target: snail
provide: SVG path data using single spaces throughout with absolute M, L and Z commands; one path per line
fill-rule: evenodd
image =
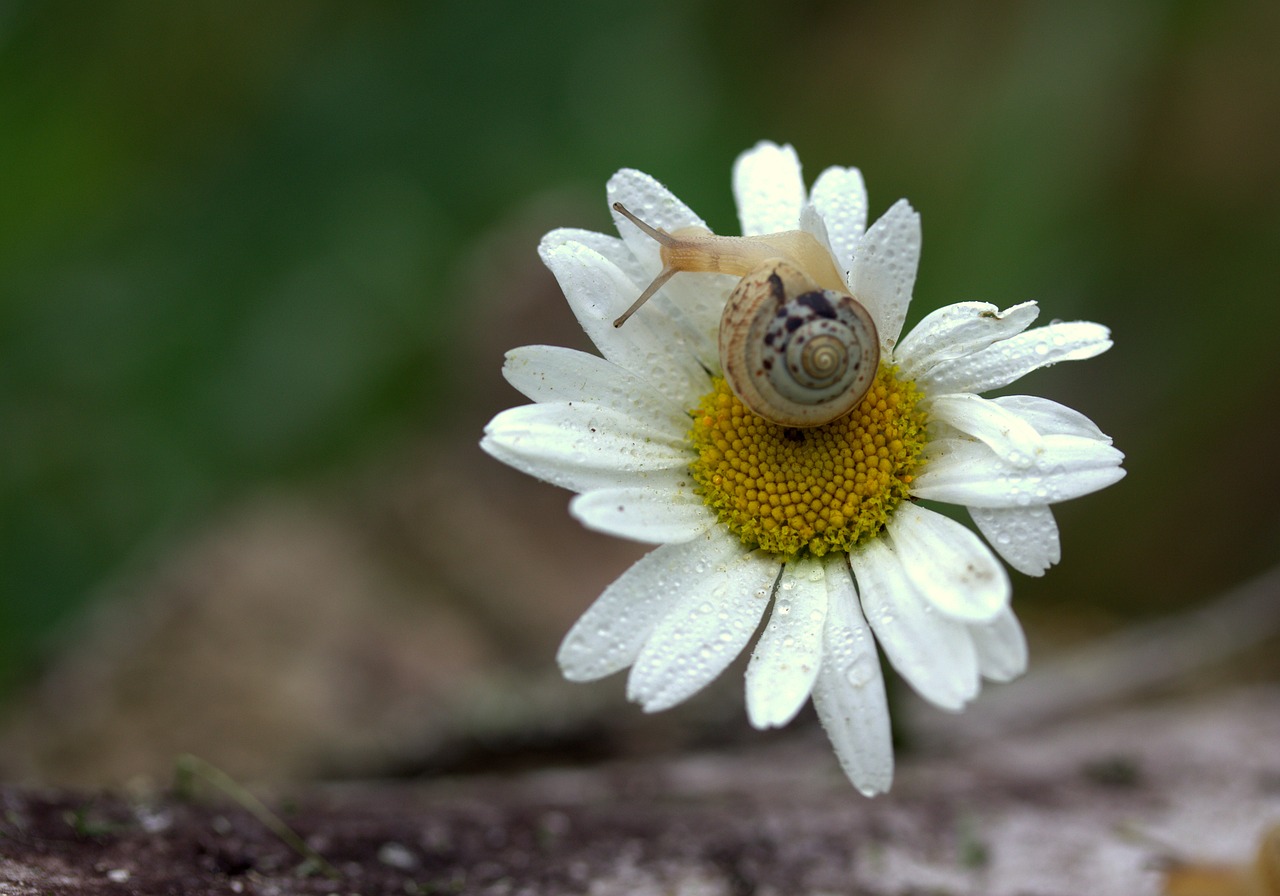
M 677 272 L 727 273 L 742 277 L 726 301 L 719 329 L 719 352 L 725 380 L 746 408 L 766 420 L 785 427 L 813 427 L 831 422 L 849 413 L 865 396 L 877 374 L 880 350 L 877 329 L 867 310 L 851 295 L 829 252 L 809 233 L 797 230 L 749 237 L 722 237 L 699 227 L 686 227 L 670 233 L 645 223 L 619 202 L 612 207 L 661 245 L 662 270 L 629 309 L 613 323 L 618 328 Z

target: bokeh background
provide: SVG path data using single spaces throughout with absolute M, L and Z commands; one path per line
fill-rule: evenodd
M 923 213 L 924 251 L 911 319 L 952 300 L 1041 301 L 1045 318 L 1094 319 L 1112 326 L 1117 346 L 1098 360 L 1037 373 L 1026 388 L 1086 410 L 1127 454 L 1128 477 L 1117 487 L 1060 508 L 1065 562 L 1042 580 L 1015 576 L 1016 604 L 1037 644 L 1055 645 L 1196 605 L 1270 567 L 1280 555 L 1277 249 L 1280 245 L 1280 6 L 1272 2 L 1124 2 L 945 4 L 806 2 L 291 2 L 50 2 L 0 4 L 0 707 L 24 746 L 9 749 L 9 770 L 76 776 L 47 758 L 109 729 L 66 731 L 67 715 L 130 718 L 121 757 L 175 728 L 154 706 L 248 730 L 262 692 L 284 689 L 258 716 L 317 713 L 326 685 L 366 674 L 371 694 L 398 680 L 401 699 L 378 719 L 419 719 L 382 739 L 427 743 L 436 693 L 473 726 L 481 692 L 497 716 L 513 711 L 498 685 L 460 697 L 459 682 L 503 667 L 554 677 L 554 639 L 634 552 L 578 531 L 563 512 L 568 495 L 527 483 L 480 457 L 475 445 L 485 419 L 518 399 L 498 377 L 503 350 L 532 340 L 582 344 L 534 246 L 552 226 L 609 227 L 602 185 L 617 167 L 639 167 L 664 181 L 721 232 L 735 231 L 728 169 L 737 153 L 763 138 L 796 145 L 810 179 L 831 163 L 862 167 L 876 215 L 904 195 Z M 264 671 L 227 691 L 201 677 L 166 703 L 153 692 L 205 651 L 209 666 L 248 667 L 254 642 Z M 363 605 L 332 617 L 345 636 L 366 632 L 363 647 L 306 629 L 314 595 Z M 239 753 L 208 749 L 235 769 L 281 771 L 253 761 L 273 740 L 250 737 Z M 367 722 L 345 715 L 313 736 L 334 741 Z M 618 681 L 578 691 L 606 704 L 623 703 Z M 396 650 L 381 640 L 417 626 L 427 635 Z M 313 654 L 323 666 L 279 668 L 279 655 Z M 91 778 L 147 769 L 126 759 Z M 272 616 L 275 597 L 303 608 Z M 283 771 L 334 767 L 304 759 Z

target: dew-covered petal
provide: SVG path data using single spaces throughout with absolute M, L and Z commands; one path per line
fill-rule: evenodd
M 570 502 L 570 512 L 586 527 L 619 537 L 654 544 L 685 542 L 698 538 L 715 525 L 716 516 L 692 489 L 693 484 L 685 469 L 674 469 L 652 474 L 644 484 L 617 488 L 596 489 L 577 496 Z
M 681 405 L 657 391 L 640 377 L 601 357 L 562 346 L 528 345 L 507 352 L 502 374 L 512 386 L 535 402 L 579 402 L 607 407 L 638 420 L 651 421 L 662 431 L 677 432 L 688 427 L 688 413 Z
M 673 707 L 706 686 L 738 655 L 757 629 L 781 569 L 777 558 L 758 552 L 746 553 L 739 544 L 739 554 L 712 564 L 684 589 L 678 601 L 652 631 L 636 659 L 628 681 L 627 696 L 651 713 Z
M 822 247 L 826 249 L 830 256 L 835 260 L 835 255 L 831 247 L 828 229 L 822 215 L 815 207 L 812 202 L 806 202 L 801 209 L 799 223 L 799 229 L 808 233 L 815 238 Z M 837 262 L 843 281 L 847 284 L 848 267 L 840 267 Z
M 1061 555 L 1059 531 L 1051 509 L 1042 503 L 1023 507 L 993 508 L 969 507 L 969 512 L 979 530 L 989 543 L 1011 567 L 1026 575 L 1041 576 L 1051 566 L 1059 562 Z
M 787 562 L 777 586 L 769 619 L 758 641 L 746 674 L 746 706 L 750 723 L 760 729 L 783 726 L 792 720 L 810 694 L 822 660 L 823 631 L 828 605 L 828 590 L 822 561 L 815 558 Z
M 662 429 L 605 407 L 583 403 L 548 402 L 511 408 L 498 414 L 487 426 L 480 446 L 493 457 L 537 478 L 578 492 L 643 483 L 643 474 L 688 466 L 689 452 L 682 433 Z
M 691 226 L 706 227 L 705 222 L 663 185 L 651 176 L 633 169 L 622 169 L 613 175 L 608 182 L 606 192 L 611 214 L 619 234 L 646 271 L 657 272 L 662 267 L 659 255 L 659 244 L 612 208 L 619 201 L 631 212 L 650 226 L 670 232 Z
M 1007 682 L 1023 674 L 1027 666 L 1028 652 L 1024 633 L 1013 611 L 1007 608 L 990 621 L 969 626 L 977 653 L 980 672 L 987 679 L 1000 682 Z
M 905 502 L 895 513 L 889 531 L 893 548 L 908 576 L 919 593 L 945 615 L 963 622 L 987 621 L 1007 606 L 1011 592 L 1011 586 L 1003 567 L 977 535 L 961 524 L 936 512 Z
M 942 362 L 965 357 L 1024 331 L 1039 316 L 1036 302 L 1026 302 L 1001 311 L 993 304 L 981 302 L 963 302 L 942 307 L 926 315 L 900 343 L 894 357 L 904 378 L 916 379 Z
M 868 206 L 866 190 L 860 170 L 854 168 L 830 167 L 820 174 L 811 191 L 811 203 L 824 221 L 828 244 L 831 249 L 839 270 L 847 277 L 852 268 L 858 244 L 865 232 Z
M 655 271 L 646 266 L 645 261 L 637 257 L 624 240 L 619 237 L 586 229 L 565 227 L 554 229 L 544 236 L 540 243 L 540 252 L 544 252 L 552 248 L 570 243 L 580 244 L 596 252 L 619 269 L 635 285 L 646 285 L 651 281 Z
M 942 362 L 918 377 L 917 381 L 929 393 L 968 392 L 979 393 L 1002 387 L 1033 371 L 1059 362 L 1091 358 L 1107 350 L 1112 345 L 1108 328 L 1099 324 L 1084 321 L 1055 323 L 1023 332 L 970 355 Z
M 577 243 L 593 250 L 612 263 L 631 281 L 625 304 L 610 315 L 610 322 L 647 288 L 662 268 L 659 243 L 611 207 L 613 202 L 620 202 L 649 225 L 671 232 L 687 227 L 705 227 L 704 221 L 650 175 L 630 169 L 622 169 L 610 180 L 607 190 L 612 215 L 621 238 L 583 230 L 566 228 L 553 231 L 545 237 L 540 251 L 544 257 L 549 248 L 569 242 Z M 648 301 L 638 314 L 640 319 L 664 318 L 681 333 L 680 342 L 706 369 L 718 370 L 717 343 L 718 324 L 727 295 L 739 278 L 713 274 L 687 274 L 674 277 Z
M 683 326 L 681 320 L 671 315 L 657 314 L 633 317 L 624 327 L 614 327 L 613 322 L 637 297 L 635 284 L 617 267 L 591 248 L 576 242 L 553 244 L 544 241 L 539 250 L 545 263 L 555 276 L 581 326 L 605 358 L 642 377 L 662 393 L 683 400 L 693 400 L 710 389 L 710 380 L 697 358 L 700 337 Z
M 958 710 L 978 693 L 980 683 L 977 655 L 966 625 L 944 615 L 919 593 L 907 573 L 902 559 L 882 536 L 868 542 L 849 556 L 860 593 L 862 608 L 879 644 L 896 670 L 924 698 L 944 709 Z
M 1096 491 L 1119 481 L 1126 473 L 1120 466 L 1124 455 L 1113 447 L 1093 439 L 1066 435 L 1043 436 L 1043 446 L 1035 464 L 1027 468 L 1013 468 L 980 442 L 956 439 L 941 439 L 929 442 L 924 468 L 911 485 L 913 497 L 959 504 L 968 507 L 1025 507 L 1035 504 L 1053 504 Z
M 1033 466 L 1042 449 L 1042 439 L 1039 432 L 1019 416 L 994 402 L 969 393 L 953 393 L 929 400 L 925 407 L 931 421 L 938 420 L 983 442 L 1003 460 L 1014 467 L 1023 468 Z
M 705 368 L 712 369 L 718 368 L 718 326 L 726 298 L 739 278 L 722 275 L 700 273 L 675 277 L 646 302 L 640 313 L 645 317 L 665 317 L 681 336 L 681 341 L 672 345 L 678 348 L 682 341 Z M 633 284 L 630 301 L 634 301 L 650 284 L 661 268 L 655 262 L 638 259 L 625 241 L 620 238 L 585 230 L 564 228 L 547 235 L 542 242 L 546 246 L 575 242 L 595 251 L 618 268 Z M 627 227 L 635 226 L 626 220 Z
M 883 679 L 872 633 L 862 613 L 853 580 L 844 556 L 828 556 L 825 563 L 828 598 L 828 611 L 824 627 L 822 661 L 812 694 L 813 703 L 842 768 L 858 790 L 868 796 L 888 791 L 892 781 L 894 765 L 889 713 Z
M 765 140 L 738 156 L 733 167 L 732 184 L 744 236 L 753 236 L 797 229 L 801 207 L 805 201 L 805 193 L 798 156 L 790 145 L 779 146 Z
M 675 276 L 625 324 L 624 328 L 638 317 L 667 316 L 685 333 L 686 345 L 702 367 L 718 376 L 721 371 L 718 342 L 719 328 L 727 298 L 740 279 L 734 275 L 702 273 L 682 273 Z M 642 287 L 649 286 L 646 280 Z M 637 289 L 636 298 L 642 289 Z
M 572 681 L 589 681 L 607 676 L 632 664 L 658 621 L 667 615 L 686 593 L 705 586 L 709 571 L 743 553 L 741 543 L 716 531 L 694 541 L 659 547 L 638 561 L 602 593 L 571 629 L 560 646 L 557 659 L 566 678 Z
M 1094 439 L 1109 444 L 1113 441 L 1087 416 L 1076 410 L 1046 398 L 1028 395 L 1007 395 L 990 399 L 1001 407 L 1017 415 L 1043 435 L 1071 435 Z
M 898 340 L 911 298 L 918 266 L 921 244 L 920 218 L 906 200 L 900 200 L 867 230 L 858 244 L 849 276 L 850 292 L 867 310 L 875 321 L 885 355 L 891 354 Z

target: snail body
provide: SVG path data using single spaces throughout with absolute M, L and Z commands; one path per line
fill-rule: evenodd
M 867 395 L 879 366 L 879 337 L 873 320 L 864 307 L 850 294 L 828 251 L 807 231 L 790 231 L 753 237 L 722 237 L 700 228 L 683 228 L 671 233 L 647 225 L 618 203 L 613 207 L 660 243 L 663 269 L 635 303 L 614 324 L 619 326 L 678 272 L 728 273 L 742 277 L 726 301 L 719 329 L 719 354 L 727 384 L 748 409 L 772 423 L 789 427 L 812 427 L 831 422 L 850 412 Z

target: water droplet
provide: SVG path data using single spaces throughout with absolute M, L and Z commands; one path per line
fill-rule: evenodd
M 872 680 L 873 674 L 871 659 L 864 654 L 857 657 L 845 670 L 845 677 L 849 684 L 855 688 L 863 688 Z

